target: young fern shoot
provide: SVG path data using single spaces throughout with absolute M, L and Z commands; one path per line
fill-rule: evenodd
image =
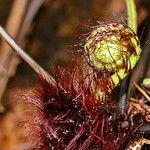
M 103 71 L 110 75 L 110 76 L 111 77 L 107 78 L 108 82 L 107 86 L 106 91 L 104 90 L 102 86 L 97 86 L 97 91 L 96 96 L 98 101 L 101 100 L 101 97 L 106 97 L 107 93 L 111 93 L 114 88 L 120 84 L 121 80 L 125 78 L 132 70 L 135 66 L 139 59 L 142 50 L 141 50 L 138 38 L 136 35 L 130 28 L 119 23 L 112 23 L 108 24 L 104 24 L 96 26 L 96 27 L 87 38 L 84 47 L 84 51 L 85 57 L 90 66 L 99 72 Z
M 0 34 L 19 56 L 25 60 L 41 78 L 43 82 L 46 81 L 47 85 L 41 84 L 29 93 L 21 95 L 21 98 L 36 108 L 36 117 L 29 121 L 30 126 L 35 126 L 30 130 L 36 130 L 31 132 L 29 138 L 33 138 L 34 148 L 38 148 L 44 150 L 58 149 L 73 150 L 101 149 L 102 150 L 112 149 L 116 150 L 133 148 L 132 144 L 136 144 L 135 139 L 143 137 L 143 134 L 136 132 L 140 125 L 142 132 L 144 129 L 142 125 L 145 121 L 140 113 L 138 120 L 133 120 L 131 128 L 129 121 L 128 126 L 122 127 L 118 111 L 118 103 L 111 97 L 113 91 L 128 74 L 130 74 L 133 69 L 140 58 L 141 50 L 138 38 L 135 32 L 135 24 L 132 24 L 133 16 L 130 19 L 128 26 L 117 22 L 105 23 L 107 22 L 101 23 L 94 27 L 83 43 L 83 57 L 75 59 L 75 63 L 72 58 L 69 65 L 63 70 L 56 71 L 56 80 L 51 76 L 18 46 L 8 33 L 0 26 Z M 127 4 L 132 4 L 133 0 L 127 0 Z M 82 59 L 80 66 L 76 63 Z M 139 143 L 145 143 L 148 141 L 141 141 L 140 139 Z M 37 133 L 38 136 L 34 135 Z M 135 8 L 129 6 L 133 9 Z

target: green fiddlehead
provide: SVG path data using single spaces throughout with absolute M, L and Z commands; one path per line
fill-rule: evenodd
M 127 4 L 127 13 L 129 18 L 128 22 L 128 26 L 126 26 L 120 23 L 108 23 L 96 26 L 96 27 L 87 38 L 85 42 L 84 49 L 85 56 L 86 60 L 91 67 L 100 72 L 103 71 L 110 75 L 107 79 L 105 78 L 107 86 L 104 89 L 103 86 L 97 86 L 96 95 L 96 99 L 101 101 L 102 97 L 106 100 L 107 95 L 111 93 L 114 88 L 120 84 L 121 80 L 127 76 L 132 70 L 135 66 L 137 62 L 138 61 L 142 50 L 141 50 L 138 38 L 135 33 L 136 28 L 136 24 L 133 20 L 136 15 L 136 13 L 134 13 L 135 9 L 133 4 L 133 0 L 126 0 Z M 131 6 L 128 5 L 130 4 Z

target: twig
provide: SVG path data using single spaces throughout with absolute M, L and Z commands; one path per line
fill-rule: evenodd
M 56 87 L 56 83 L 57 84 L 54 78 L 52 77 L 40 66 L 28 55 L 25 52 L 22 48 L 18 46 L 11 36 L 0 26 L 0 34 L 13 49 L 17 54 L 29 64 L 29 66 L 31 66 L 35 72 L 48 82 L 52 84 L 55 88 Z
M 24 38 L 27 33 L 32 22 L 37 12 L 44 1 L 45 0 L 25 0 L 19 1 L 21 0 L 15 0 L 11 11 L 10 16 L 7 23 L 6 29 L 13 37 L 13 38 L 17 39 L 17 42 L 22 44 L 20 45 L 25 45 Z M 0 65 L 1 76 L 0 81 L 0 85 L 1 89 L 0 94 L 0 101 L 2 101 L 1 100 L 7 85 L 7 83 L 10 77 L 11 77 L 15 74 L 17 66 L 20 61 L 19 57 L 13 53 L 10 47 L 5 43 L 1 44 L 3 45 L 1 51 L 2 51 Z M 0 103 L 1 108 L 0 111 L 2 111 L 4 109 L 1 103 L 1 102 Z
M 16 59 L 19 59 L 14 55 L 13 54 L 12 50 L 10 48 L 6 43 L 2 43 L 0 58 L 0 65 L 2 69 L 3 67 L 5 71 L 0 72 L 1 75 L 0 80 L 0 110 L 1 112 L 4 111 L 4 108 L 2 104 L 1 105 L 1 100 L 5 90 L 9 77 L 11 77 L 13 75 L 15 68 L 15 67 L 18 63 L 20 61 Z M 7 30 L 15 39 L 17 35 L 23 18 L 27 4 L 28 0 L 24 0 L 20 1 L 21 0 L 15 0 L 13 4 L 13 6 L 9 17 L 7 22 L 6 27 Z M 9 67 L 10 65 L 13 66 L 14 69 L 10 69 Z M 13 60 L 12 62 L 10 61 Z M 6 74 L 7 72 L 7 76 Z
M 24 19 L 21 27 L 20 30 L 18 37 L 18 39 L 20 42 L 23 37 L 24 39 L 24 36 L 27 32 L 28 31 L 31 24 L 34 18 L 42 4 L 43 4 L 44 0 L 31 0 L 29 5 L 26 11 L 27 12 Z
M 137 88 L 142 95 L 150 102 L 150 98 L 148 94 L 141 88 L 133 81 L 133 85 Z

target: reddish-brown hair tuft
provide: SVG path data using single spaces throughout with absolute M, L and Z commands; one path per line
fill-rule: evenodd
M 28 120 L 29 124 L 27 128 L 29 132 L 29 140 L 33 140 L 33 147 L 38 148 L 42 150 L 59 150 L 63 149 L 70 150 L 85 150 L 89 149 L 108 150 L 112 149 L 117 150 L 126 147 L 127 144 L 129 144 L 130 139 L 136 138 L 139 134 L 136 134 L 136 129 L 141 123 L 140 119 L 131 125 L 127 128 L 121 128 L 121 121 L 120 123 L 116 102 L 111 100 L 109 105 L 109 109 L 102 105 L 97 104 L 93 99 L 92 94 L 95 89 L 95 85 L 97 81 L 100 76 L 91 68 L 86 65 L 82 60 L 76 59 L 66 69 L 57 68 L 55 73 L 58 85 L 59 84 L 65 89 L 66 93 L 61 88 L 55 89 L 45 81 L 41 79 L 39 85 L 33 89 L 31 89 L 29 93 L 22 95 L 22 99 L 26 102 L 30 103 L 32 107 L 33 111 L 33 116 Z

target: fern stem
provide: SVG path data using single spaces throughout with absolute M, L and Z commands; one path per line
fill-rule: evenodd
M 135 0 L 126 0 L 127 13 L 128 23 L 128 27 L 131 28 L 135 33 L 137 30 L 137 15 L 136 11 Z

